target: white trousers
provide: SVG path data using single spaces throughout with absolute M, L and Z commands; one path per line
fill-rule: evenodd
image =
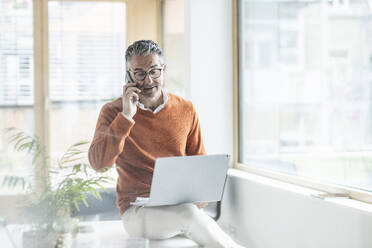
M 238 248 L 243 247 L 238 245 L 219 227 L 217 223 L 202 210 L 193 204 L 184 204 L 168 206 L 152 207 L 146 207 L 132 206 L 127 209 L 122 216 L 123 224 L 125 229 L 129 236 L 138 237 L 143 237 L 151 239 L 167 239 L 177 235 L 182 234 L 188 238 L 205 247 L 209 247 Z

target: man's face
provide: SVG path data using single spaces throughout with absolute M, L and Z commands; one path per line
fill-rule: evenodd
M 161 91 L 163 87 L 163 73 L 165 69 L 165 65 L 163 66 L 159 57 L 157 54 L 151 54 L 144 56 L 136 55 L 132 57 L 128 63 L 128 69 L 130 73 L 132 80 L 136 83 L 136 87 L 137 87 L 142 91 L 139 95 L 139 100 L 152 101 L 156 101 L 162 96 Z

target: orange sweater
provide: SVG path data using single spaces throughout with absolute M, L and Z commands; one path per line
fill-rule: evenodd
M 131 122 L 122 115 L 122 102 L 121 97 L 104 105 L 100 113 L 92 143 L 89 149 L 88 155 L 91 166 L 96 170 L 116 164 L 118 174 L 117 189 L 117 205 L 120 209 L 120 215 L 130 206 L 130 202 L 135 201 L 137 196 L 144 197 L 148 197 L 150 192 L 155 159 L 159 157 L 195 155 L 205 154 L 198 117 L 195 109 L 192 103 L 172 94 L 168 93 L 168 101 L 162 110 L 156 114 L 148 111 L 137 108 L 137 112 L 133 118 L 134 123 Z

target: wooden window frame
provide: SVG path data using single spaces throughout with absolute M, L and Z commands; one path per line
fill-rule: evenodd
M 62 2 L 121 2 L 126 4 L 126 41 L 127 45 L 136 40 L 143 39 L 151 39 L 157 42 L 161 45 L 162 24 L 161 5 L 162 0 L 33 0 L 33 29 L 34 71 L 34 103 L 33 107 L 34 115 L 34 135 L 38 137 L 45 146 L 47 152 L 50 151 L 50 108 L 51 104 L 50 100 L 49 69 L 49 52 L 48 3 L 53 1 Z M 19 220 L 23 217 L 19 212 L 15 211 L 17 203 L 23 201 L 27 195 L 22 194 L 18 195 L 0 195 L 0 201 L 10 203 L 0 207 L 0 211 L 10 222 Z M 40 193 L 43 183 L 39 181 L 42 175 L 47 175 L 50 164 L 45 168 L 34 167 L 35 183 L 35 191 Z M 149 18 L 144 19 L 140 14 L 144 12 L 147 12 Z M 144 29 L 139 27 L 147 27 Z

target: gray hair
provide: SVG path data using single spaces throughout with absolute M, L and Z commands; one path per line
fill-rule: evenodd
M 158 44 L 151 40 L 138 40 L 140 41 L 136 41 L 128 47 L 125 54 L 126 64 L 128 63 L 133 56 L 138 55 L 145 56 L 151 54 L 157 54 L 159 57 L 162 64 L 164 63 L 164 58 L 163 53 L 161 49 Z

